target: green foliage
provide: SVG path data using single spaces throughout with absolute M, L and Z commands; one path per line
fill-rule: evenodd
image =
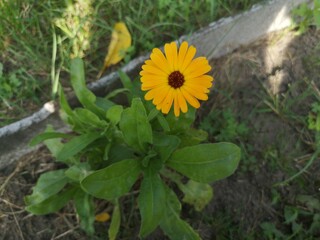
M 122 131 L 125 142 L 131 147 L 135 150 L 139 152 L 140 151 L 144 152 L 148 150 L 148 144 L 152 144 L 153 140 L 152 139 L 152 129 L 147 117 L 146 111 L 140 99 L 138 98 L 133 99 L 131 107 L 126 109 L 123 111 L 121 119 L 119 123 L 120 129 Z
M 200 125 L 200 128 L 206 131 L 218 141 L 231 141 L 233 142 L 240 137 L 244 137 L 248 134 L 249 128 L 243 123 L 239 123 L 236 119 L 234 114 L 231 108 L 227 108 L 221 111 L 217 110 L 213 111 L 204 118 Z
M 144 179 L 141 184 L 139 197 L 138 201 L 141 217 L 141 221 L 140 236 L 144 237 L 151 233 L 158 226 L 160 221 L 163 217 L 165 209 L 166 199 L 166 192 L 164 184 L 160 178 L 158 174 L 155 174 L 150 168 L 145 171 Z
M 274 223 L 268 222 L 261 223 L 261 227 L 265 236 L 269 239 L 277 239 L 281 240 L 290 239 L 312 239 L 320 233 L 319 229 L 320 225 L 320 206 L 319 199 L 309 195 L 297 195 L 296 198 L 296 206 L 286 205 L 284 208 L 283 217 L 284 215 L 284 224 L 288 226 L 289 231 L 283 231 L 277 227 Z
M 57 171 L 53 171 L 42 174 L 38 180 L 37 185 L 33 188 L 33 192 L 32 195 L 26 196 L 25 199 L 25 203 L 28 205 L 34 205 L 40 203 L 46 199 L 56 194 L 61 190 L 62 190 L 67 183 L 68 183 L 68 179 L 65 175 L 65 170 L 55 170 Z
M 178 198 L 172 190 L 168 188 L 166 188 L 166 195 L 167 197 L 165 210 L 163 219 L 161 220 L 160 225 L 161 229 L 166 233 L 164 234 L 168 235 L 171 239 L 176 240 L 182 239 L 191 240 L 197 240 L 201 239 L 198 234 L 194 231 L 188 223 L 184 221 L 179 217 L 181 210 L 181 205 Z
M 204 183 L 208 183 L 222 179 L 232 174 L 236 169 L 238 165 L 240 158 L 240 148 L 235 145 L 231 143 L 216 143 L 214 144 L 201 144 L 189 147 L 186 147 L 178 150 L 173 153 L 167 162 L 167 165 L 193 180 Z
M 116 240 L 116 237 L 119 231 L 121 220 L 121 214 L 119 204 L 117 200 L 116 199 L 115 204 L 113 211 L 111 223 L 108 231 L 108 235 L 110 240 Z
M 109 230 L 109 239 L 115 239 L 119 231 L 121 215 L 119 198 L 132 194 L 132 190 L 139 191 L 138 202 L 141 218 L 140 237 L 146 237 L 160 225 L 164 232 L 172 239 L 200 239 L 199 235 L 193 230 L 189 224 L 180 218 L 181 206 L 179 199 L 175 194 L 166 184 L 170 180 L 176 183 L 185 195 L 183 201 L 193 205 L 198 211 L 202 210 L 211 199 L 213 194 L 209 183 L 228 177 L 236 170 L 240 159 L 240 149 L 232 143 L 201 144 L 207 137 L 207 133 L 202 130 L 198 130 L 191 127 L 195 119 L 195 111 L 190 111 L 179 118 L 174 117 L 172 112 L 166 116 L 154 110 L 138 97 L 129 94 L 132 98 L 131 105 L 125 108 L 112 102 L 106 98 L 98 98 L 84 86 L 84 66 L 82 60 L 74 59 L 71 63 L 71 77 L 72 85 L 83 108 L 71 109 L 63 93 L 60 88 L 60 103 L 65 121 L 70 124 L 73 130 L 73 134 L 64 134 L 56 132 L 50 127 L 30 142 L 34 145 L 44 141 L 56 160 L 64 163 L 65 168 L 43 174 L 39 179 L 31 195 L 25 198 L 28 211 L 35 214 L 44 214 L 56 211 L 63 207 L 69 200 L 73 200 L 80 220 L 81 227 L 90 235 L 94 235 L 94 198 L 104 199 L 114 204 L 112 220 Z M 191 179 L 187 184 L 182 184 L 182 177 L 187 177 Z M 129 80 L 122 74 L 123 81 Z M 126 87 L 133 88 L 127 81 Z
M 208 184 L 196 182 L 192 180 L 189 180 L 187 184 L 183 185 L 182 183 L 179 187 L 183 192 L 185 195 L 183 199 L 183 202 L 185 202 L 191 205 L 193 205 L 196 211 L 202 211 L 206 205 L 210 202 L 213 196 L 213 192 L 212 187 Z
M 84 190 L 94 196 L 102 199 L 111 200 L 120 197 L 129 191 L 134 183 L 135 183 L 141 171 L 141 168 L 137 159 L 127 159 L 113 164 L 105 168 L 96 171 L 86 177 L 81 181 L 81 185 Z
M 320 26 L 320 0 L 314 0 L 313 3 L 313 8 L 310 8 L 308 4 L 306 3 L 302 3 L 299 7 L 295 8 L 292 12 L 293 15 L 295 20 L 295 24 L 298 26 L 299 30 L 300 33 L 304 33 L 309 27 L 311 25 L 315 25 L 318 29 Z
M 77 189 L 79 190 L 75 193 L 74 202 L 76 209 L 78 215 L 80 219 L 81 226 L 89 235 L 93 235 L 94 233 L 94 228 L 93 224 L 95 219 L 94 205 L 93 198 L 92 196 L 84 192 L 80 189 Z
M 320 104 L 319 102 L 315 102 L 312 104 L 312 108 L 308 116 L 308 128 L 312 130 L 318 131 L 319 133 L 320 129 Z

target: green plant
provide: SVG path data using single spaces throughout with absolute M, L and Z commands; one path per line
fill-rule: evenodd
M 303 33 L 308 29 L 310 25 L 315 25 L 318 29 L 320 26 L 320 0 L 314 0 L 313 3 L 313 8 L 310 8 L 308 4 L 306 3 L 301 4 L 301 5 L 293 10 L 292 13 L 295 20 L 295 25 L 298 26 L 299 32 Z
M 180 218 L 181 204 L 177 196 L 168 184 L 171 180 L 179 187 L 184 194 L 184 201 L 195 206 L 196 210 L 202 210 L 212 197 L 212 191 L 210 183 L 231 175 L 237 167 L 240 157 L 240 149 L 232 143 L 199 144 L 207 138 L 202 130 L 198 130 L 191 127 L 195 117 L 195 110 L 190 110 L 178 118 L 171 112 L 167 115 L 163 115 L 149 103 L 140 99 L 141 92 L 134 87 L 130 80 L 124 73 L 119 72 L 125 89 L 119 89 L 104 98 L 97 97 L 85 87 L 84 67 L 81 59 L 74 59 L 71 64 L 71 82 L 76 95 L 83 107 L 72 110 L 68 104 L 62 90 L 60 88 L 60 103 L 65 121 L 72 127 L 73 133 L 58 133 L 49 127 L 46 132 L 33 139 L 32 145 L 44 141 L 56 160 L 64 164 L 64 168 L 48 172 L 41 175 L 31 195 L 25 197 L 26 210 L 34 214 L 45 214 L 58 211 L 71 199 L 74 203 L 83 229 L 89 234 L 94 234 L 93 224 L 95 215 L 94 206 L 94 198 L 104 199 L 113 203 L 114 207 L 109 233 L 110 239 L 115 239 L 120 226 L 120 198 L 132 194 L 130 190 L 139 191 L 138 203 L 141 219 L 140 237 L 144 237 L 149 234 L 159 225 L 165 233 L 172 239 L 200 239 L 199 235 L 191 228 L 189 224 Z M 130 107 L 125 107 L 114 103 L 109 99 L 120 92 L 126 93 Z M 190 179 L 187 183 L 183 182 L 184 176 Z M 60 139 L 66 139 L 67 143 L 62 143 Z
M 216 141 L 230 141 L 232 142 L 242 137 L 243 138 L 247 136 L 249 130 L 245 123 L 239 123 L 236 119 L 234 114 L 231 108 L 227 108 L 223 110 L 216 110 L 209 113 L 203 120 L 200 124 L 200 128 L 206 130 L 210 135 L 214 137 Z
M 260 225 L 263 231 L 263 234 L 269 239 L 280 239 L 278 240 L 286 239 L 312 239 L 319 234 L 320 220 L 320 204 L 319 200 L 313 196 L 307 195 L 297 195 L 296 198 L 296 206 L 286 205 L 284 208 L 283 216 L 284 218 L 284 225 L 288 226 L 288 230 L 279 229 L 275 223 L 268 222 L 264 222 Z

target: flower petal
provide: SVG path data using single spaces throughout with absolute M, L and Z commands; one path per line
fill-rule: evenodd
M 194 46 L 190 46 L 188 49 L 183 62 L 180 69 L 181 73 L 182 71 L 183 73 L 186 68 L 191 62 L 196 53 L 196 48 Z
M 164 86 L 167 86 L 167 84 L 163 82 L 150 82 L 142 84 L 141 89 L 142 90 L 144 91 L 152 89 L 157 88 Z
M 154 88 L 150 90 L 146 93 L 144 97 L 146 101 L 147 100 L 151 100 L 155 98 L 159 98 L 159 94 L 161 97 L 163 94 L 163 98 L 165 98 L 167 93 L 170 88 L 166 85 L 163 86 Z
M 180 46 L 178 56 L 178 70 L 182 71 L 181 70 L 181 68 L 184 61 L 184 59 L 188 49 L 188 44 L 185 40 Z
M 163 54 L 160 49 L 156 48 L 154 48 L 150 56 L 150 57 L 152 61 L 157 67 L 165 72 L 169 75 L 170 73 L 170 69 L 169 64 L 167 60 Z
M 173 70 L 176 71 L 178 70 L 178 51 L 176 42 L 171 42 L 171 47 L 173 54 Z
M 161 81 L 165 83 L 169 82 L 168 81 L 166 77 L 158 75 L 144 74 L 140 79 L 141 82 L 144 83 L 156 81 Z
M 185 91 L 186 91 L 191 95 L 195 97 L 200 100 L 206 100 L 208 99 L 208 95 L 200 91 L 198 91 L 192 88 L 185 85 L 184 87 L 183 87 Z
M 177 93 L 180 109 L 181 107 L 181 111 L 185 113 L 188 111 L 188 108 L 185 98 L 182 93 L 180 89 L 178 89 L 178 95 Z
M 189 79 L 190 78 L 194 78 L 202 75 L 210 71 L 211 70 L 211 66 L 209 65 L 203 65 L 199 66 L 197 70 L 187 75 Z
M 204 57 L 200 57 L 193 59 L 191 62 L 184 71 L 183 73 L 184 75 L 188 75 L 193 72 L 197 71 L 200 67 L 208 65 L 208 62 L 206 58 Z
M 181 91 L 184 97 L 190 105 L 194 107 L 195 108 L 199 108 L 200 106 L 200 104 L 198 100 L 187 92 L 184 88 L 181 88 Z
M 174 48 L 173 50 L 172 45 L 167 43 L 168 44 L 165 44 L 164 48 L 166 57 L 170 68 L 170 72 L 173 72 L 174 70 L 174 57 L 175 59 L 174 55 L 175 54 L 174 52 Z
M 154 66 L 150 65 L 144 65 L 143 64 L 142 69 L 150 74 L 165 76 L 167 76 L 169 75 L 162 70 Z
M 207 93 L 209 92 L 208 88 L 197 83 L 193 83 L 189 81 L 185 83 L 185 87 L 186 86 L 195 90 L 199 92 Z
M 165 87 L 161 87 L 157 89 L 157 93 L 154 94 L 153 104 L 157 105 L 161 103 L 166 97 L 170 89 L 170 87 L 166 85 Z
M 171 87 L 167 95 L 162 104 L 162 105 L 161 109 L 162 113 L 167 114 L 169 112 L 172 105 L 174 96 L 173 97 L 174 89 L 172 88 Z
M 176 90 L 174 90 L 174 113 L 176 117 L 179 117 L 180 113 L 180 108 L 178 100 L 178 91 Z
M 211 88 L 212 86 L 212 81 L 214 80 L 212 76 L 207 75 L 203 75 L 195 78 L 190 79 L 186 78 L 186 82 L 194 84 L 203 86 L 207 88 Z

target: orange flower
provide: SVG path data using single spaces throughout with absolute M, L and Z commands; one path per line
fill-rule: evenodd
M 174 108 L 174 113 L 177 118 L 180 114 L 180 110 L 185 114 L 188 110 L 188 104 L 195 108 L 199 108 L 200 104 L 198 100 L 207 100 L 208 98 L 209 89 L 212 85 L 213 77 L 205 74 L 209 72 L 211 68 L 206 58 L 204 57 L 200 57 L 193 59 L 196 52 L 196 48 L 192 46 L 188 47 L 188 42 L 183 42 L 178 50 L 176 43 L 174 42 L 164 45 L 165 55 L 157 48 L 153 49 L 153 50 L 148 61 L 147 59 L 142 67 L 143 70 L 140 72 L 142 85 L 141 88 L 144 91 L 148 91 L 145 95 L 145 100 L 152 100 L 157 109 L 166 114 L 170 111 L 173 104 Z

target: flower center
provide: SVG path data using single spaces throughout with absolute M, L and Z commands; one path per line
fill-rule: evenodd
M 176 89 L 181 87 L 181 85 L 182 87 L 185 81 L 183 74 L 178 71 L 175 71 L 171 73 L 168 78 L 168 84 L 172 87 Z

